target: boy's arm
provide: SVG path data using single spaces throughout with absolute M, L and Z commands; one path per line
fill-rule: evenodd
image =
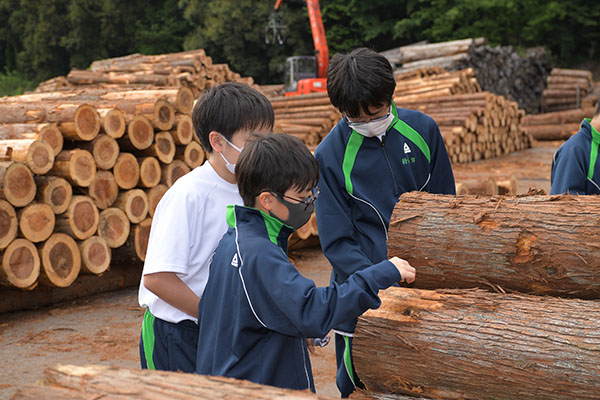
M 164 301 L 176 308 L 195 318 L 198 318 L 198 304 L 200 299 L 174 272 L 159 272 L 145 275 L 144 274 L 143 281 L 144 286 Z
M 451 165 L 443 139 L 443 138 L 437 125 L 432 119 L 433 128 L 432 126 L 431 160 L 430 181 L 425 190 L 431 193 L 456 195 L 456 191 L 455 182 Z
M 573 146 L 563 145 L 555 154 L 553 158 L 551 174 L 551 188 L 550 195 L 567 193 L 576 194 L 586 194 L 585 186 L 586 188 L 587 172 L 583 166 L 584 160 L 580 159 L 574 151 Z
M 330 176 L 326 168 L 320 168 L 321 176 L 319 182 L 320 193 L 316 201 L 316 216 L 319 234 L 319 238 L 324 254 L 330 262 L 337 275 L 343 280 L 356 271 L 366 268 L 372 264 L 366 255 L 362 252 L 358 243 L 354 238 L 355 230 L 351 220 L 350 206 L 344 194 L 345 189 L 339 185 L 337 181 Z M 316 157 L 322 167 L 323 162 L 316 153 Z
M 353 274 L 342 284 L 333 283 L 328 287 L 316 287 L 312 280 L 304 278 L 288 260 L 282 252 L 272 252 L 264 251 L 253 260 L 248 260 L 255 265 L 251 268 L 242 267 L 242 272 L 248 293 L 248 298 L 256 315 L 267 328 L 286 335 L 306 337 L 323 337 L 335 326 L 354 319 L 368 309 L 380 306 L 378 291 L 387 288 L 402 279 L 397 267 L 391 262 L 387 260 Z

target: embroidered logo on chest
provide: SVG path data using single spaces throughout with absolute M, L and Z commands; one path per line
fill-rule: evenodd
M 234 267 L 238 267 L 238 257 L 237 253 L 235 253 L 232 259 L 231 264 Z

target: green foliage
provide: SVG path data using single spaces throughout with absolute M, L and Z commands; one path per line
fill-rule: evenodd
M 29 81 L 25 79 L 19 74 L 15 71 L 8 71 L 5 73 L 0 75 L 0 97 L 5 96 L 10 96 L 23 94 L 26 90 L 32 90 L 35 86 L 34 82 Z

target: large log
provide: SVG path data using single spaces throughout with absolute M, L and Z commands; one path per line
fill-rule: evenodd
M 0 139 L 4 140 L 9 139 L 38 139 L 47 143 L 52 147 L 54 157 L 62 150 L 63 144 L 63 136 L 56 124 L 44 123 L 42 124 L 0 124 Z
M 35 199 L 40 202 L 50 205 L 55 214 L 61 214 L 66 211 L 72 199 L 72 187 L 65 179 L 53 176 L 46 175 L 44 176 L 35 176 L 35 182 L 37 186 L 37 193 Z
M 162 166 L 162 173 L 160 182 L 170 188 L 178 179 L 186 174 L 191 171 L 190 167 L 184 162 L 180 160 L 175 160 L 170 164 Z
M 39 275 L 39 282 L 47 286 L 68 287 L 74 282 L 79 273 L 81 265 L 81 257 L 79 247 L 72 237 L 63 233 L 55 233 L 39 247 L 40 255 L 43 273 Z
M 78 243 L 81 255 L 81 268 L 80 273 L 99 275 L 104 274 L 110 266 L 111 256 L 111 250 L 104 239 L 98 236 L 93 236 Z
M 95 178 L 91 185 L 87 189 L 87 193 L 97 207 L 102 210 L 111 206 L 115 201 L 119 193 L 119 188 L 113 174 L 109 171 L 102 170 L 97 173 Z
M 167 185 L 159 184 L 146 191 L 147 196 L 149 205 L 148 212 L 149 216 L 152 217 L 154 216 L 154 213 L 158 204 L 168 189 Z
M 100 398 L 110 400 L 118 398 L 148 400 L 168 400 L 172 399 L 187 400 L 197 399 L 208 400 L 223 398 L 230 400 L 278 400 L 282 399 L 299 400 L 326 400 L 326 398 L 307 391 L 299 391 L 279 388 L 231 378 L 151 370 L 129 369 L 96 365 L 84 366 L 58 365 L 54 367 L 45 369 L 44 387 L 34 386 L 21 389 L 13 396 L 13 400 L 38 399 L 82 399 Z
M 133 151 L 146 149 L 151 145 L 154 139 L 154 129 L 150 121 L 144 115 L 136 115 L 128 122 L 127 134 L 120 139 L 119 140 L 119 144 L 122 149 Z
M 33 203 L 18 211 L 17 215 L 19 220 L 19 230 L 22 236 L 32 242 L 35 243 L 41 242 L 47 239 L 53 232 L 55 225 L 55 214 L 50 205 L 43 203 Z
M 37 249 L 33 243 L 23 238 L 18 238 L 11 242 L 9 246 L 4 250 L 2 258 L 2 268 L 0 268 L 0 283 L 11 285 L 17 288 L 30 290 L 34 288 L 37 280 L 40 274 L 40 258 Z M 6 300 L 3 297 L 3 302 Z
M 138 182 L 138 186 L 144 188 L 151 188 L 159 184 L 160 182 L 162 172 L 161 167 L 159 162 L 156 158 L 152 157 L 142 157 L 137 159 L 139 166 L 139 171 L 140 177 Z
M 132 189 L 132 190 L 121 192 L 118 197 L 115 203 L 115 206 L 124 212 L 131 223 L 140 223 L 147 217 L 149 205 L 148 197 L 144 191 L 140 189 Z
M 15 207 L 20 207 L 25 206 L 30 203 L 35 198 L 36 192 L 36 187 L 32 173 L 25 164 L 9 161 L 0 162 L 0 199 L 6 200 Z
M 356 370 L 369 391 L 405 394 L 442 399 L 597 399 L 600 385 L 600 372 L 597 361 L 600 350 L 600 330 L 595 326 L 600 317 L 600 302 L 524 295 L 496 294 L 477 290 L 431 291 L 402 288 L 391 288 L 379 294 L 383 304 L 378 310 L 370 310 L 360 317 L 354 334 L 353 351 Z M 421 278 L 417 269 L 417 281 Z
M 65 178 L 74 185 L 82 187 L 88 187 L 93 181 L 96 175 L 97 170 L 95 161 L 93 157 L 88 151 L 79 149 L 75 149 L 71 150 L 64 150 L 58 154 L 55 160 L 53 168 L 51 170 L 51 174 Z
M 565 140 L 569 138 L 574 134 L 580 130 L 580 123 L 568 123 L 566 124 L 558 125 L 554 124 L 548 125 L 531 125 L 522 127 L 525 132 L 537 140 Z
M 99 221 L 99 214 L 98 209 L 90 197 L 84 196 L 73 196 L 72 200 L 65 214 L 56 218 L 55 230 L 58 232 L 63 232 L 79 240 L 84 240 L 94 235 L 97 229 Z
M 144 150 L 135 152 L 140 156 L 155 157 L 163 163 L 168 164 L 172 162 L 175 155 L 176 150 L 175 145 L 173 138 L 169 132 L 157 132 L 154 137 L 154 143 L 148 148 Z
M 203 164 L 205 160 L 205 154 L 204 150 L 201 145 L 194 141 L 184 147 L 182 146 L 177 147 L 175 154 L 175 159 L 183 161 L 192 169 Z
M 12 140 L 0 140 L 0 158 L 6 159 L 10 159 L 14 161 L 25 163 L 34 174 L 45 174 L 52 168 L 54 160 L 54 152 L 51 146 L 47 143 L 38 139 L 16 139 Z
M 0 200 L 0 249 L 6 248 L 15 238 L 17 234 L 18 222 L 16 213 L 14 208 L 11 204 L 4 200 Z
M 97 232 L 99 237 L 105 240 L 106 244 L 111 248 L 116 248 L 122 246 L 128 238 L 130 230 L 130 222 L 125 213 L 120 208 L 112 207 L 100 212 Z
M 131 227 L 129 237 L 124 245 L 118 248 L 115 248 L 113 252 L 113 260 L 116 262 L 128 262 L 134 260 L 138 260 L 145 261 L 145 259 L 152 222 L 152 218 L 147 218 L 139 224 L 135 224 Z
M 180 114 L 176 116 L 175 125 L 176 129 L 171 132 L 174 140 L 177 145 L 186 145 L 191 142 L 194 136 L 194 130 L 192 120 L 190 116 L 184 114 Z
M 111 137 L 115 139 L 122 137 L 126 130 L 127 126 L 124 113 L 120 110 L 115 107 L 113 108 L 107 108 L 98 110 L 99 114 L 102 119 L 102 126 L 104 133 Z
M 137 186 L 140 178 L 140 167 L 136 158 L 132 153 L 121 153 L 118 158 L 113 168 L 113 173 L 118 186 L 123 189 L 131 189 Z
M 92 154 L 98 168 L 106 170 L 111 169 L 115 164 L 119 154 L 119 145 L 115 139 L 106 134 L 100 134 L 90 142 L 75 142 L 74 145 L 78 148 L 86 150 Z
M 391 217 L 388 244 L 388 255 L 404 258 L 417 269 L 416 287 L 428 289 L 483 287 L 501 291 L 508 290 L 537 294 L 595 299 L 600 298 L 600 261 L 597 256 L 600 237 L 596 224 L 600 217 L 600 204 L 596 196 L 537 196 L 519 197 L 503 196 L 481 197 L 468 195 L 459 197 L 413 192 L 401 196 Z

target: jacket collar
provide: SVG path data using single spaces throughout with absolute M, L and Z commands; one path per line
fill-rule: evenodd
M 236 205 L 227 205 L 227 221 L 230 227 L 237 229 L 241 224 L 255 227 L 268 236 L 270 241 L 280 247 L 287 252 L 287 240 L 294 230 L 277 219 L 255 208 Z
M 581 130 L 585 132 L 586 134 L 587 135 L 591 137 L 591 139 L 597 143 L 600 143 L 600 132 L 597 131 L 591 124 L 591 120 L 590 118 L 586 118 L 582 121 L 581 126 Z

